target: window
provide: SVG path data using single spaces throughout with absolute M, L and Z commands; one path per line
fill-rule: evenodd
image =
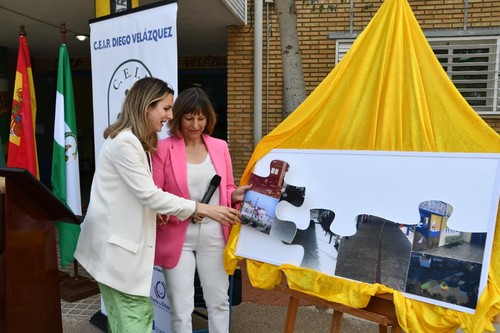
M 500 36 L 489 36 L 485 37 L 476 36 L 472 37 L 427 37 L 430 45 L 444 69 L 456 87 L 474 110 L 480 114 L 492 114 L 496 115 L 500 114 L 500 98 L 499 75 L 500 57 L 499 53 L 500 47 Z M 354 41 L 353 39 L 345 40 L 337 40 L 336 64 L 345 55 Z

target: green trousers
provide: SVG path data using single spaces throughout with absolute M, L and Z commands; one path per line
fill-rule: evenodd
M 104 303 L 108 319 L 108 333 L 150 333 L 152 329 L 154 311 L 150 297 L 137 296 L 123 293 L 106 285 L 98 283 L 102 299 Z

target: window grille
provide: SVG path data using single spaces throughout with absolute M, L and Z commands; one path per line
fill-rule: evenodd
M 500 41 L 500 36 L 491 36 L 485 37 L 477 36 L 475 37 L 449 37 L 443 38 L 429 37 L 427 39 L 437 58 L 447 74 L 461 94 L 474 110 L 480 114 L 487 115 L 496 115 L 500 114 L 500 89 L 499 85 Z M 336 63 L 338 63 L 347 52 L 354 41 L 353 39 L 337 39 L 336 56 Z

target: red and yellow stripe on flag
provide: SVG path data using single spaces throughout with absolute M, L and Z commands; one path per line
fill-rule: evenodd
M 7 167 L 22 168 L 26 169 L 39 179 L 39 173 L 37 155 L 35 134 L 36 116 L 36 103 L 30 56 L 27 43 L 25 36 L 19 36 L 19 50 L 13 98 L 12 112 L 10 125 L 9 142 L 7 162 Z

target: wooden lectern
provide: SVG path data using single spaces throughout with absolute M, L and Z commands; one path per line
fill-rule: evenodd
M 81 220 L 76 216 L 38 180 L 25 169 L 5 168 L 0 168 L 0 180 L 5 186 L 0 196 L 0 332 L 12 333 L 17 332 L 46 332 L 57 333 L 62 332 L 62 325 L 55 229 L 54 222 L 58 221 L 79 224 Z

